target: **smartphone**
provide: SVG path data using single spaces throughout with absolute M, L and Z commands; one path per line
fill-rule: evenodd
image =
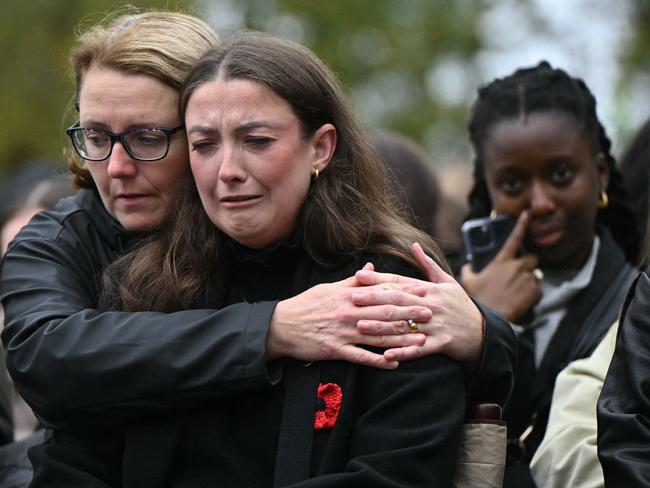
M 472 267 L 475 272 L 481 271 L 496 255 L 507 239 L 515 225 L 516 221 L 513 217 L 504 214 L 500 214 L 494 217 L 487 217 L 471 219 L 464 222 L 461 228 L 465 247 L 467 261 L 471 263 Z

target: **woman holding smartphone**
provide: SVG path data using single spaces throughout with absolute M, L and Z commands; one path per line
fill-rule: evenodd
M 513 231 L 495 257 L 478 273 L 466 264 L 462 271 L 462 282 L 470 294 L 499 312 L 516 324 L 520 349 L 517 381 L 511 402 L 504 415 L 508 422 L 509 454 L 505 486 L 534 486 L 528 464 L 545 432 L 555 377 L 570 361 L 590 355 L 616 318 L 627 290 L 637 271 L 631 266 L 638 252 L 637 225 L 625 198 L 620 174 L 610 153 L 610 142 L 596 114 L 596 101 L 583 81 L 543 62 L 536 67 L 520 69 L 481 88 L 469 124 L 470 137 L 475 151 L 474 186 L 470 195 L 470 217 L 484 217 L 493 214 L 506 214 L 516 220 Z

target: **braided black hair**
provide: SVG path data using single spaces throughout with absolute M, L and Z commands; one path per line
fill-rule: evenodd
M 609 228 L 614 238 L 623 249 L 629 261 L 636 262 L 640 249 L 639 227 L 624 189 L 622 176 L 610 151 L 611 143 L 596 113 L 596 100 L 582 79 L 572 77 L 564 71 L 553 67 L 546 61 L 542 61 L 537 66 L 518 69 L 512 75 L 494 80 L 478 89 L 478 98 L 473 106 L 468 126 L 470 138 L 475 153 L 474 166 L 474 185 L 469 195 L 469 218 L 489 215 L 492 205 L 486 184 L 483 156 L 483 146 L 489 130 L 498 122 L 526 114 L 556 110 L 572 115 L 592 141 L 594 154 L 603 153 L 609 168 L 609 182 L 606 189 L 609 199 L 609 206 L 598 211 L 597 220 Z

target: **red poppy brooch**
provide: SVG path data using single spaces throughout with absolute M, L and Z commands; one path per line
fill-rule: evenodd
M 315 414 L 314 426 L 315 430 L 329 430 L 333 429 L 339 414 L 342 400 L 342 391 L 340 386 L 334 383 L 321 383 L 318 387 L 317 397 L 324 402 L 324 408 L 318 410 Z

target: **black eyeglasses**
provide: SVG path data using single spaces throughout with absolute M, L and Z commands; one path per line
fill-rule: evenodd
M 110 157 L 114 144 L 120 142 L 128 154 L 135 159 L 141 161 L 157 161 L 167 156 L 170 146 L 171 136 L 182 129 L 184 125 L 173 128 L 141 128 L 131 129 L 121 133 L 114 133 L 101 129 L 84 128 L 79 126 L 79 121 L 65 131 L 70 138 L 75 149 L 81 158 L 92 161 L 103 161 Z

